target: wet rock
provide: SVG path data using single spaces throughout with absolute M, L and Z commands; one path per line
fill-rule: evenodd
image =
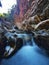
M 49 19 L 42 21 L 38 24 L 35 26 L 35 30 L 34 37 L 33 36 L 34 40 L 34 41 L 39 47 L 49 51 Z
M 49 51 L 49 35 L 45 35 L 44 33 L 44 37 L 41 33 L 40 35 L 34 36 L 34 41 L 36 44 L 37 45 L 41 48 L 42 48 Z

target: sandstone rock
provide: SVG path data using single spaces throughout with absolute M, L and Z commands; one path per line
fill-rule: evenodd
M 44 21 L 42 21 L 38 24 L 35 26 L 35 30 L 47 29 L 49 29 L 49 19 L 48 19 Z

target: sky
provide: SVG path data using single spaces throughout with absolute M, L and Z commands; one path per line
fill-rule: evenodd
M 16 4 L 16 0 L 0 0 L 2 4 L 2 7 L 0 7 L 0 13 L 7 13 L 10 8 L 11 10 L 12 5 L 15 4 Z

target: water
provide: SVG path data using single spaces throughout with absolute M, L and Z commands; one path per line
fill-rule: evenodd
M 14 56 L 9 59 L 3 59 L 1 63 L 0 64 L 1 65 L 49 65 L 49 58 L 44 51 L 36 46 L 32 38 L 32 43 L 33 45 L 32 46 L 28 45 L 22 47 Z M 26 41 L 26 44 L 30 44 L 31 41 L 28 42 L 28 40 L 24 40 Z M 18 36 L 21 37 L 21 36 L 22 35 Z M 24 37 L 25 38 L 23 35 L 22 38 Z
M 29 46 L 24 46 L 17 52 L 19 53 L 17 53 L 11 58 L 6 60 L 4 59 L 1 64 L 2 65 L 49 65 L 49 57 L 47 56 L 46 55 L 42 50 L 35 45 L 36 46 L 31 46 L 27 45 Z

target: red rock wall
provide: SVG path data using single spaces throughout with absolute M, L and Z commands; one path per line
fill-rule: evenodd
M 16 23 L 18 22 L 22 22 L 24 16 L 31 4 L 31 2 L 29 4 L 29 1 L 33 1 L 34 0 L 17 0 L 17 5 L 15 11 L 14 19 Z

